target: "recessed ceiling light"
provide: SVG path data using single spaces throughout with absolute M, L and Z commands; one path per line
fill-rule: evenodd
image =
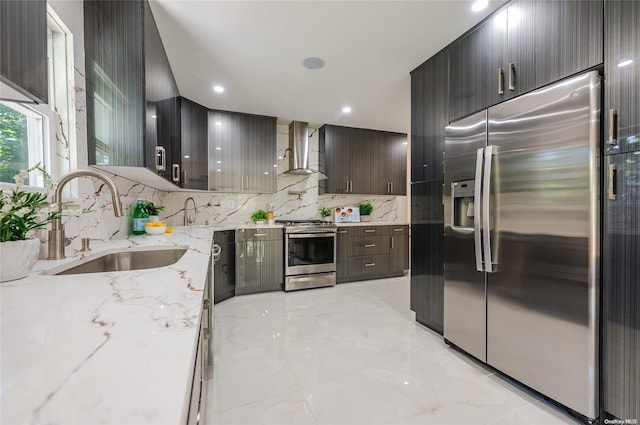
M 190 159 L 190 156 L 189 155 L 185 155 L 184 158 L 186 159 Z
M 220 93 L 224 92 L 224 87 L 219 85 L 215 85 L 213 89 L 215 92 Z
M 309 57 L 305 59 L 304 59 L 302 63 L 304 67 L 308 69 L 313 70 L 321 69 L 325 65 L 325 61 L 321 58 L 317 57 Z
M 617 67 L 621 68 L 624 67 L 631 65 L 633 62 L 633 60 L 631 59 L 624 59 L 619 62 L 618 61 Z
M 472 11 L 477 12 L 478 12 L 486 8 L 488 4 L 488 0 L 476 0 L 472 5 Z
M 351 108 L 352 107 L 346 106 L 342 108 L 342 112 L 345 113 L 349 113 L 351 112 Z
M 154 119 L 158 117 L 155 115 L 151 115 L 151 118 L 155 118 Z
M 221 150 L 221 147 L 217 147 L 214 149 L 218 150 Z
M 218 121 L 216 122 L 215 123 L 216 126 L 221 126 L 222 124 L 222 123 Z

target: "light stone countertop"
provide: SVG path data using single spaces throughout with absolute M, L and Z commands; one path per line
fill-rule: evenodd
M 156 236 L 133 236 L 126 240 L 92 243 L 92 251 L 57 261 L 39 261 L 31 274 L 25 278 L 0 284 L 1 404 L 0 424 L 69 424 L 185 424 L 186 420 L 205 283 L 207 275 L 214 227 L 176 227 L 173 233 Z M 188 250 L 176 264 L 160 268 L 132 271 L 55 276 L 41 273 L 71 263 L 84 261 L 102 253 L 128 247 L 188 245 Z

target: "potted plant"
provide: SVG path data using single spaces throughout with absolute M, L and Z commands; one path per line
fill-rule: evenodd
M 255 222 L 254 223 L 259 225 L 261 224 L 265 224 L 265 223 L 268 218 L 268 212 L 262 209 L 259 209 L 251 215 L 251 219 Z
M 372 221 L 370 216 L 372 212 L 373 208 L 372 204 L 368 202 L 364 203 L 360 203 L 359 205 L 360 219 L 362 222 L 368 222 Z
M 332 208 L 322 207 L 319 209 L 319 214 L 321 217 L 322 218 L 326 220 L 326 218 L 332 216 L 333 212 Z
M 59 206 L 48 202 L 47 198 L 54 187 L 52 180 L 41 165 L 37 165 L 27 170 L 23 170 L 13 178 L 17 187 L 10 192 L 0 189 L 0 282 L 18 279 L 26 276 L 37 261 L 40 245 L 40 240 L 33 237 L 33 232 L 38 229 L 44 228 L 49 221 L 60 216 Z M 48 193 L 28 192 L 21 189 L 30 172 L 38 169 L 42 174 Z
M 149 221 L 152 222 L 158 222 L 159 220 L 159 214 L 163 209 L 164 211 L 164 206 L 156 205 L 153 202 L 147 201 L 145 205 L 145 209 L 146 211 L 149 216 Z

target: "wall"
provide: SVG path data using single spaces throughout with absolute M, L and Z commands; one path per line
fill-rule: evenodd
M 196 224 L 227 225 L 250 223 L 250 216 L 256 209 L 266 209 L 268 203 L 274 203 L 276 218 L 302 219 L 319 218 L 318 210 L 322 206 L 331 208 L 339 206 L 356 205 L 363 201 L 369 201 L 375 206 L 372 215 L 374 221 L 391 222 L 408 221 L 407 197 L 351 195 L 318 195 L 318 176 L 298 176 L 283 174 L 288 168 L 288 158 L 282 158 L 278 161 L 277 192 L 273 194 L 252 194 L 178 191 L 174 192 L 163 192 L 124 178 L 110 174 L 119 189 L 126 217 L 114 218 L 110 194 L 101 182 L 84 178 L 78 180 L 77 196 L 73 196 L 71 208 L 86 211 L 79 217 L 68 217 L 64 219 L 67 237 L 73 238 L 72 248 L 80 248 L 80 236 L 101 239 L 126 238 L 130 232 L 131 217 L 136 199 L 143 198 L 166 207 L 161 216 L 169 225 L 182 225 L 184 214 L 184 202 L 190 196 L 194 198 L 197 205 Z M 77 151 L 77 168 L 87 168 L 86 98 L 83 26 L 83 8 L 81 0 L 49 0 L 49 4 L 73 34 L 74 42 L 74 69 L 73 82 L 75 97 L 75 129 L 76 147 L 68 146 Z M 278 125 L 278 152 L 281 157 L 288 146 L 288 125 Z M 310 161 L 312 168 L 318 169 L 318 135 L 316 131 L 310 139 L 311 156 Z M 39 237 L 45 237 L 46 232 L 40 232 Z M 302 192 L 299 196 L 289 192 Z M 69 152 L 69 157 L 74 158 L 73 152 Z

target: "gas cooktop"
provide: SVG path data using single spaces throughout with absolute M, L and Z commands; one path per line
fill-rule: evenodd
M 284 224 L 286 233 L 301 233 L 336 232 L 337 227 L 335 223 L 321 220 L 311 219 L 306 220 L 276 220 L 277 223 Z
M 335 224 L 332 222 L 314 219 L 310 219 L 306 220 L 276 220 L 277 223 L 281 223 L 288 227 L 291 226 L 302 226 L 319 227 L 317 226 L 326 227 L 335 227 Z

